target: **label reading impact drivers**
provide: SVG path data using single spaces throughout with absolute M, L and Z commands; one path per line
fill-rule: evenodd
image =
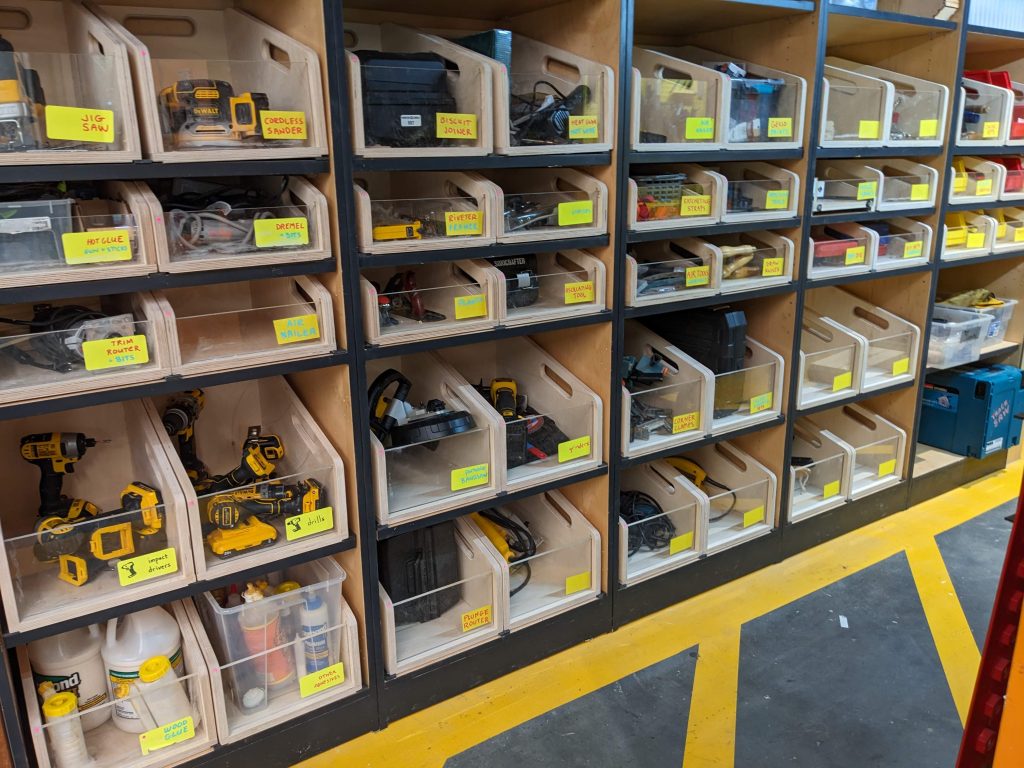
M 160 576 L 176 573 L 178 569 L 175 549 L 172 547 L 132 558 L 119 561 L 117 567 L 119 582 L 120 586 L 124 587 L 129 586 Z

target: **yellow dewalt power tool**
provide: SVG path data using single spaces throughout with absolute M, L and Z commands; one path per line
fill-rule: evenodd
M 180 394 L 170 401 L 163 414 L 162 423 L 169 437 L 176 439 L 179 457 L 193 486 L 204 481 L 210 476 L 206 467 L 198 458 L 195 443 L 195 424 L 205 405 L 205 395 L 202 389 L 194 389 Z
M 161 115 L 164 133 L 171 135 L 174 148 L 207 147 L 233 147 L 246 140 L 263 136 L 259 112 L 269 108 L 267 94 L 248 92 L 235 96 L 231 84 L 223 80 L 193 79 L 178 81 L 160 92 Z
M 262 483 L 255 487 L 236 490 L 215 495 L 207 505 L 207 525 L 214 528 L 206 535 L 206 541 L 215 555 L 226 558 L 238 553 L 272 544 L 279 537 L 276 528 L 262 519 L 268 517 L 289 517 L 317 510 L 326 502 L 324 486 L 314 479 L 308 478 L 295 484 L 284 484 L 277 481 Z
M 97 445 L 97 440 L 80 433 L 51 432 L 26 435 L 21 438 L 20 447 L 22 457 L 39 468 L 41 473 L 39 488 L 40 501 L 39 514 L 43 516 L 57 516 L 75 519 L 84 516 L 94 516 L 99 513 L 99 508 L 86 500 L 69 498 L 62 493 L 64 475 L 74 473 L 74 465 L 85 455 L 87 450 Z
M 45 98 L 37 71 L 23 67 L 11 43 L 0 36 L 0 151 L 13 151 L 42 148 L 45 138 Z

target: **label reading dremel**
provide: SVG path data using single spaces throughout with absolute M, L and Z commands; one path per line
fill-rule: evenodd
M 253 223 L 255 247 L 262 248 L 297 246 L 310 244 L 308 220 L 302 217 L 255 219 Z

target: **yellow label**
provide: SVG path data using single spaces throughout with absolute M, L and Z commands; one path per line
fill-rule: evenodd
M 306 245 L 310 243 L 308 220 L 303 217 L 290 217 L 288 218 L 277 218 L 257 219 L 253 220 L 255 247 L 262 248 L 297 246 Z
M 114 112 L 110 110 L 98 109 L 85 109 L 73 107 L 46 105 L 45 110 L 46 136 L 51 139 L 97 143 L 113 143 L 115 139 Z
M 708 216 L 711 212 L 711 197 L 708 195 L 684 195 L 681 199 L 680 216 Z
M 832 390 L 835 392 L 848 388 L 852 386 L 852 371 L 847 371 L 834 377 Z
M 938 120 L 933 118 L 934 119 L 923 119 L 919 121 L 919 138 L 934 138 L 938 136 Z
M 313 340 L 320 338 L 320 333 L 318 317 L 315 313 L 279 319 L 273 321 L 277 342 L 280 345 Z
M 145 732 L 139 735 L 139 742 L 143 756 L 147 755 L 154 751 L 192 739 L 195 735 L 194 723 L 191 715 L 171 723 Z
M 122 587 L 129 586 L 161 576 L 176 573 L 178 569 L 175 549 L 173 547 L 119 561 L 117 567 L 119 582 Z
M 762 277 L 769 277 L 782 276 L 784 272 L 785 261 L 783 257 L 769 257 L 762 260 Z
M 905 244 L 903 255 L 903 259 L 915 258 L 920 257 L 923 252 L 923 241 L 913 241 Z
M 126 230 L 104 230 L 100 231 L 65 233 L 61 236 L 65 262 L 70 265 L 114 262 L 131 260 L 133 256 L 131 244 L 130 232 Z
M 767 392 L 762 394 L 752 397 L 750 401 L 749 410 L 750 414 L 754 414 L 767 410 L 772 407 L 773 397 L 773 392 Z
M 960 193 L 966 191 L 968 182 L 968 177 L 967 173 L 962 173 L 958 172 L 954 173 L 953 190 L 956 193 Z
M 1000 131 L 1000 125 L 998 121 L 988 121 L 983 123 L 982 132 L 983 138 L 998 138 Z
M 1019 226 L 1014 229 L 1014 233 L 1013 242 L 1020 242 L 1024 241 L 1024 226 Z
M 840 490 L 840 481 L 832 481 L 824 485 L 822 495 L 825 500 L 839 494 Z
M 557 207 L 558 227 L 593 223 L 594 218 L 593 201 L 589 200 L 577 201 L 559 203 Z
M 148 347 L 146 336 L 141 334 L 136 335 L 89 341 L 82 342 L 82 349 L 86 370 L 90 371 L 144 364 L 149 362 Z
M 565 578 L 565 594 L 570 595 L 591 588 L 591 574 L 588 570 Z
M 301 698 L 305 698 L 322 692 L 342 684 L 346 680 L 343 662 L 339 662 L 323 669 L 300 677 L 299 681 Z
M 482 234 L 483 220 L 483 211 L 446 211 L 444 215 L 445 219 L 445 235 L 449 237 L 458 236 L 470 236 Z
M 897 376 L 907 374 L 909 370 L 909 358 L 904 357 L 896 360 L 892 364 L 892 375 Z
M 454 298 L 454 312 L 456 320 L 484 317 L 487 315 L 487 307 L 485 294 L 472 294 L 474 295 L 458 296 Z
M 710 266 L 694 266 L 686 268 L 685 277 L 685 283 L 686 287 L 692 287 L 701 286 L 709 284 L 710 278 Z
M 880 463 L 878 467 L 878 477 L 883 477 L 894 473 L 896 468 L 896 459 L 892 459 Z
M 877 196 L 877 181 L 870 181 L 868 182 L 860 182 L 857 186 L 857 201 L 872 199 Z
M 765 509 L 763 504 L 748 511 L 743 514 L 743 528 L 747 528 L 753 525 L 763 522 L 765 514 Z
M 461 617 L 462 632 L 465 633 L 492 623 L 492 609 L 490 604 L 477 609 L 463 613 Z
M 993 189 L 993 179 L 981 179 L 976 182 L 975 189 L 975 196 L 983 196 L 991 194 Z
M 263 138 L 270 140 L 306 140 L 308 136 L 306 116 L 304 112 L 299 111 L 260 110 L 260 120 Z
M 858 137 L 862 139 L 878 139 L 880 134 L 880 121 L 874 120 L 860 120 L 859 123 Z
M 477 139 L 477 115 L 473 114 L 445 113 L 436 113 L 436 137 L 442 139 L 471 140 Z
M 767 135 L 770 138 L 790 138 L 793 134 L 793 119 L 785 117 L 768 118 Z
M 685 119 L 684 137 L 688 140 L 713 140 L 715 131 L 715 119 L 710 117 L 689 117 Z
M 593 115 L 586 115 L 582 116 L 569 116 L 568 138 L 578 140 L 597 140 L 599 137 L 599 120 L 597 116 Z
M 676 434 L 697 429 L 700 427 L 700 415 L 698 411 L 673 416 L 672 427 L 672 434 Z
M 594 301 L 595 295 L 593 281 L 583 281 L 579 282 L 568 283 L 564 285 L 564 303 L 567 305 L 583 303 L 590 303 Z
M 694 544 L 694 532 L 689 532 L 673 537 L 670 541 L 669 554 L 674 555 L 678 553 L 692 549 Z
M 788 208 L 789 202 L 789 190 L 771 190 L 766 193 L 766 199 L 765 206 L 767 210 L 776 210 Z
M 325 507 L 319 509 L 285 518 L 284 522 L 285 526 L 286 540 L 291 541 L 331 530 L 334 528 L 333 507 Z
M 930 196 L 930 184 L 924 183 L 926 184 L 911 184 L 911 201 L 927 201 Z
M 486 462 L 481 464 L 475 465 L 452 470 L 450 474 L 450 489 L 453 491 L 460 491 L 480 486 L 485 485 L 489 482 L 489 466 Z
M 974 233 L 967 233 L 966 246 L 969 249 L 985 248 L 985 235 L 981 232 L 976 232 Z
M 856 246 L 846 249 L 845 255 L 845 263 L 847 266 L 851 265 L 862 264 L 865 262 L 866 254 L 866 246 Z
M 562 463 L 582 458 L 588 457 L 591 452 L 591 437 L 588 435 L 582 437 L 567 441 L 558 444 L 558 462 Z

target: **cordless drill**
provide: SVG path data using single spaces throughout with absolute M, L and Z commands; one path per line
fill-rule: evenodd
M 72 499 L 62 494 L 64 474 L 74 473 L 74 464 L 84 456 L 87 450 L 97 444 L 97 440 L 80 433 L 56 433 L 27 434 L 21 438 L 21 455 L 27 461 L 39 467 L 41 474 L 39 489 L 40 499 L 39 516 L 56 516 L 75 519 L 84 515 L 95 516 L 100 510 L 90 502 L 80 499 Z
M 163 425 L 169 437 L 176 438 L 178 453 L 188 477 L 194 486 L 206 480 L 210 476 L 207 468 L 197 455 L 195 441 L 195 424 L 205 405 L 205 395 L 201 388 L 178 394 L 167 406 L 162 417 Z
M 268 479 L 274 474 L 277 462 L 284 458 L 285 453 L 283 443 L 277 435 L 261 435 L 261 426 L 249 426 L 247 436 L 242 446 L 242 456 L 239 465 L 225 474 L 211 477 L 205 482 L 195 486 L 197 491 L 204 493 L 227 491 Z

